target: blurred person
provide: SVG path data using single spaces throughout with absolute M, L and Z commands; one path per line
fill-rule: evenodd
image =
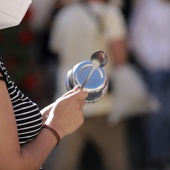
M 57 73 L 57 92 L 54 98 L 60 95 L 60 93 L 66 92 L 66 87 L 65 82 L 67 73 L 73 66 L 82 61 L 90 60 L 90 57 L 95 51 L 100 50 L 106 51 L 109 57 L 109 61 L 105 68 L 111 81 L 113 67 L 121 67 L 126 61 L 126 25 L 122 14 L 120 10 L 117 6 L 111 5 L 108 1 L 102 0 L 85 0 L 70 5 L 61 10 L 54 19 L 52 27 L 49 46 L 52 52 L 59 54 L 60 60 L 60 64 Z M 114 103 L 114 98 L 112 92 L 109 92 L 104 98 L 96 103 L 88 104 L 84 107 L 84 111 L 85 121 L 83 126 L 72 136 L 68 137 L 58 145 L 44 165 L 45 169 L 52 170 L 56 169 L 59 170 L 75 170 L 79 165 L 82 152 L 84 149 L 86 144 L 86 140 L 88 140 L 94 144 L 101 154 L 101 157 L 104 165 L 107 170 L 128 170 L 128 164 L 126 152 L 126 143 L 124 131 L 125 130 L 124 123 L 121 123 L 114 127 L 109 126 L 107 120 L 107 116 L 111 111 L 111 107 Z M 63 157 L 59 157 L 61 153 Z
M 30 24 L 30 25 L 32 28 L 34 30 L 41 33 L 44 29 L 45 27 L 46 29 L 46 24 L 47 24 L 51 16 L 52 11 L 54 3 L 59 0 L 47 0 L 49 1 L 43 0 L 35 0 L 37 1 L 33 1 L 31 7 L 30 5 L 30 9 L 32 13 Z
M 61 4 L 64 6 L 70 3 L 72 3 L 72 1 L 77 1 L 75 0 L 44 0 L 35 0 L 37 1 L 33 1 L 31 6 L 30 9 L 32 13 L 32 17 L 30 23 L 30 27 L 31 25 L 32 29 L 40 33 L 43 32 L 49 22 L 50 19 L 53 12 L 54 8 L 58 8 L 54 6 Z
M 145 117 L 143 122 L 142 127 L 144 131 L 145 141 L 146 145 L 145 148 L 146 168 L 150 169 L 159 170 L 167 170 L 170 166 L 170 108 L 169 104 L 170 100 L 170 0 L 142 0 L 137 3 L 134 9 L 132 17 L 130 23 L 130 48 L 145 80 L 151 93 L 158 99 L 161 105 L 160 109 L 154 114 L 150 114 Z
M 4 65 L 2 57 L 0 60 L 0 104 L 1 102 L 0 111 L 0 148 L 1 152 L 0 157 L 0 169 L 3 170 L 7 169 L 20 170 L 26 169 L 29 170 L 35 170 L 42 169 L 41 166 L 52 150 L 59 142 L 63 137 L 70 134 L 79 128 L 82 124 L 84 119 L 82 111 L 83 112 L 82 108 L 85 103 L 85 99 L 88 95 L 87 92 L 80 90 L 76 87 L 72 90 L 66 93 L 52 104 L 46 107 L 40 111 L 39 106 L 32 101 L 23 93 L 21 91 L 13 81 L 7 71 Z M 0 29 L 18 25 L 21 21 L 31 2 L 30 0 L 25 0 L 21 1 L 15 0 L 11 1 L 5 0 L 0 0 Z
M 119 5 L 117 6 L 122 7 L 124 4 L 124 0 L 110 0 L 110 4 L 111 3 L 115 5 Z
M 122 11 L 126 20 L 127 24 L 129 22 L 129 18 L 130 18 L 134 3 L 134 0 L 123 0 L 123 4 L 121 8 L 122 8 Z

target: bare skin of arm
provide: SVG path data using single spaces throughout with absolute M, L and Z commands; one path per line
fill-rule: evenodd
M 127 61 L 127 56 L 128 58 L 127 51 L 127 47 L 126 40 L 122 39 L 120 39 L 109 43 L 109 50 L 111 58 L 111 60 L 113 64 L 113 65 L 117 67 L 122 65 L 126 63 Z
M 41 114 L 43 119 L 43 125 L 47 119 L 50 112 L 54 104 L 53 102 L 51 105 L 50 103 L 50 105 L 46 107 L 41 110 Z
M 42 129 L 36 138 L 32 141 L 20 147 L 18 136 L 17 127 L 15 118 L 12 106 L 7 90 L 6 85 L 4 81 L 0 81 L 0 101 L 1 105 L 0 110 L 0 148 L 1 152 L 0 157 L 0 170 L 7 170 L 11 169 L 14 170 L 38 170 L 44 162 L 47 157 L 52 150 L 55 146 L 57 142 L 55 136 L 47 129 Z M 87 92 L 83 91 L 76 90 L 72 90 L 60 98 L 52 105 L 50 110 L 49 115 L 45 123 L 46 124 L 53 128 L 58 132 L 61 139 L 65 136 L 73 132 L 79 128 L 82 124 L 84 120 L 83 115 L 82 107 L 83 107 L 85 103 L 85 99 L 88 95 Z

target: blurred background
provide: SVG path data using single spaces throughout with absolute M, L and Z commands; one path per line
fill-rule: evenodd
M 109 73 L 111 84 L 109 89 L 114 98 L 110 102 L 112 107 L 109 107 L 109 115 L 106 122 L 113 130 L 114 138 L 115 142 L 108 145 L 114 145 L 114 156 L 110 154 L 108 159 L 115 161 L 117 154 L 119 164 L 115 164 L 114 169 L 108 169 L 104 162 L 105 159 L 97 145 L 90 140 L 90 136 L 86 141 L 86 144 L 79 155 L 79 160 L 78 164 L 74 170 L 170 170 L 170 72 L 170 0 L 111 0 L 106 2 L 111 7 L 119 9 L 124 22 L 122 32 L 124 45 L 120 47 L 120 43 L 119 38 L 114 39 L 117 45 L 107 47 L 113 53 L 109 53 L 111 66 Z M 50 43 L 53 41 L 58 43 L 62 37 L 55 35 L 54 31 L 56 19 L 60 12 L 64 13 L 68 7 L 76 3 L 85 3 L 80 0 L 34 0 L 19 26 L 6 29 L 0 31 L 0 55 L 3 59 L 9 73 L 20 89 L 30 98 L 39 105 L 40 109 L 53 102 L 60 91 L 58 84 L 61 80 L 60 67 L 63 63 L 63 53 L 61 52 L 65 47 L 58 46 L 59 49 L 54 50 L 55 46 Z M 55 154 L 56 150 L 43 165 L 45 170 L 61 170 L 55 167 Z M 64 22 L 66 18 L 62 17 L 60 23 Z M 63 170 L 73 170 L 71 169 L 59 167 Z M 120 164 L 126 164 L 126 166 L 118 166 Z M 69 34 L 67 30 L 63 35 Z M 85 56 L 88 61 L 90 56 Z M 64 163 L 69 166 L 69 161 Z M 120 35 L 120 29 L 116 33 Z M 118 56 L 117 58 L 110 56 L 112 55 Z M 77 61 L 71 59 L 77 65 Z M 125 48 L 124 55 L 121 54 Z M 112 22 L 110 19 L 107 23 Z M 105 34 L 108 33 L 106 28 Z M 115 49 L 121 48 L 119 51 Z M 76 26 L 79 27 L 79 22 Z M 125 57 L 122 60 L 121 56 Z M 54 35 L 56 39 L 53 39 Z M 73 64 L 70 69 L 74 66 Z

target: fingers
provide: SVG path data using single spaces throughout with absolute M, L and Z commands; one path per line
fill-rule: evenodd
M 73 92 L 66 96 L 65 97 L 69 99 L 70 97 L 70 99 L 76 101 L 74 102 L 79 103 L 79 106 L 82 107 L 85 105 L 86 101 L 87 100 L 85 100 L 88 95 L 89 94 L 85 91 L 80 91 L 82 90 Z
M 88 92 L 80 90 L 78 87 L 79 86 L 75 86 L 74 88 L 63 95 L 62 97 L 67 97 L 65 96 L 69 97 L 73 96 L 74 97 L 78 100 L 82 100 L 86 98 L 88 96 Z
M 77 91 L 72 95 L 78 100 L 83 100 L 88 97 L 88 92 L 80 90 L 78 91 Z
M 74 92 L 78 90 L 78 86 L 74 86 L 76 87 L 74 88 L 71 90 L 70 90 L 63 95 L 62 97 L 64 97 L 68 95 L 73 93 Z
M 85 105 L 86 101 L 85 99 L 80 101 L 79 102 L 81 107 L 83 107 Z
M 78 85 L 74 87 L 73 90 L 77 91 L 78 89 L 79 91 L 79 86 Z
M 64 97 L 67 98 L 71 103 L 72 101 L 72 103 L 76 108 L 79 107 L 77 108 L 82 108 L 86 103 L 86 98 L 88 95 L 89 94 L 85 91 L 83 91 L 79 90 L 81 91 L 76 91 L 71 93 Z

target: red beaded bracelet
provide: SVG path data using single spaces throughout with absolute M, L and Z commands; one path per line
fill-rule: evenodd
M 57 140 L 57 145 L 60 141 L 60 137 L 58 133 L 52 128 L 49 126 L 45 124 L 41 127 L 44 128 L 46 128 L 47 129 L 53 133 Z

